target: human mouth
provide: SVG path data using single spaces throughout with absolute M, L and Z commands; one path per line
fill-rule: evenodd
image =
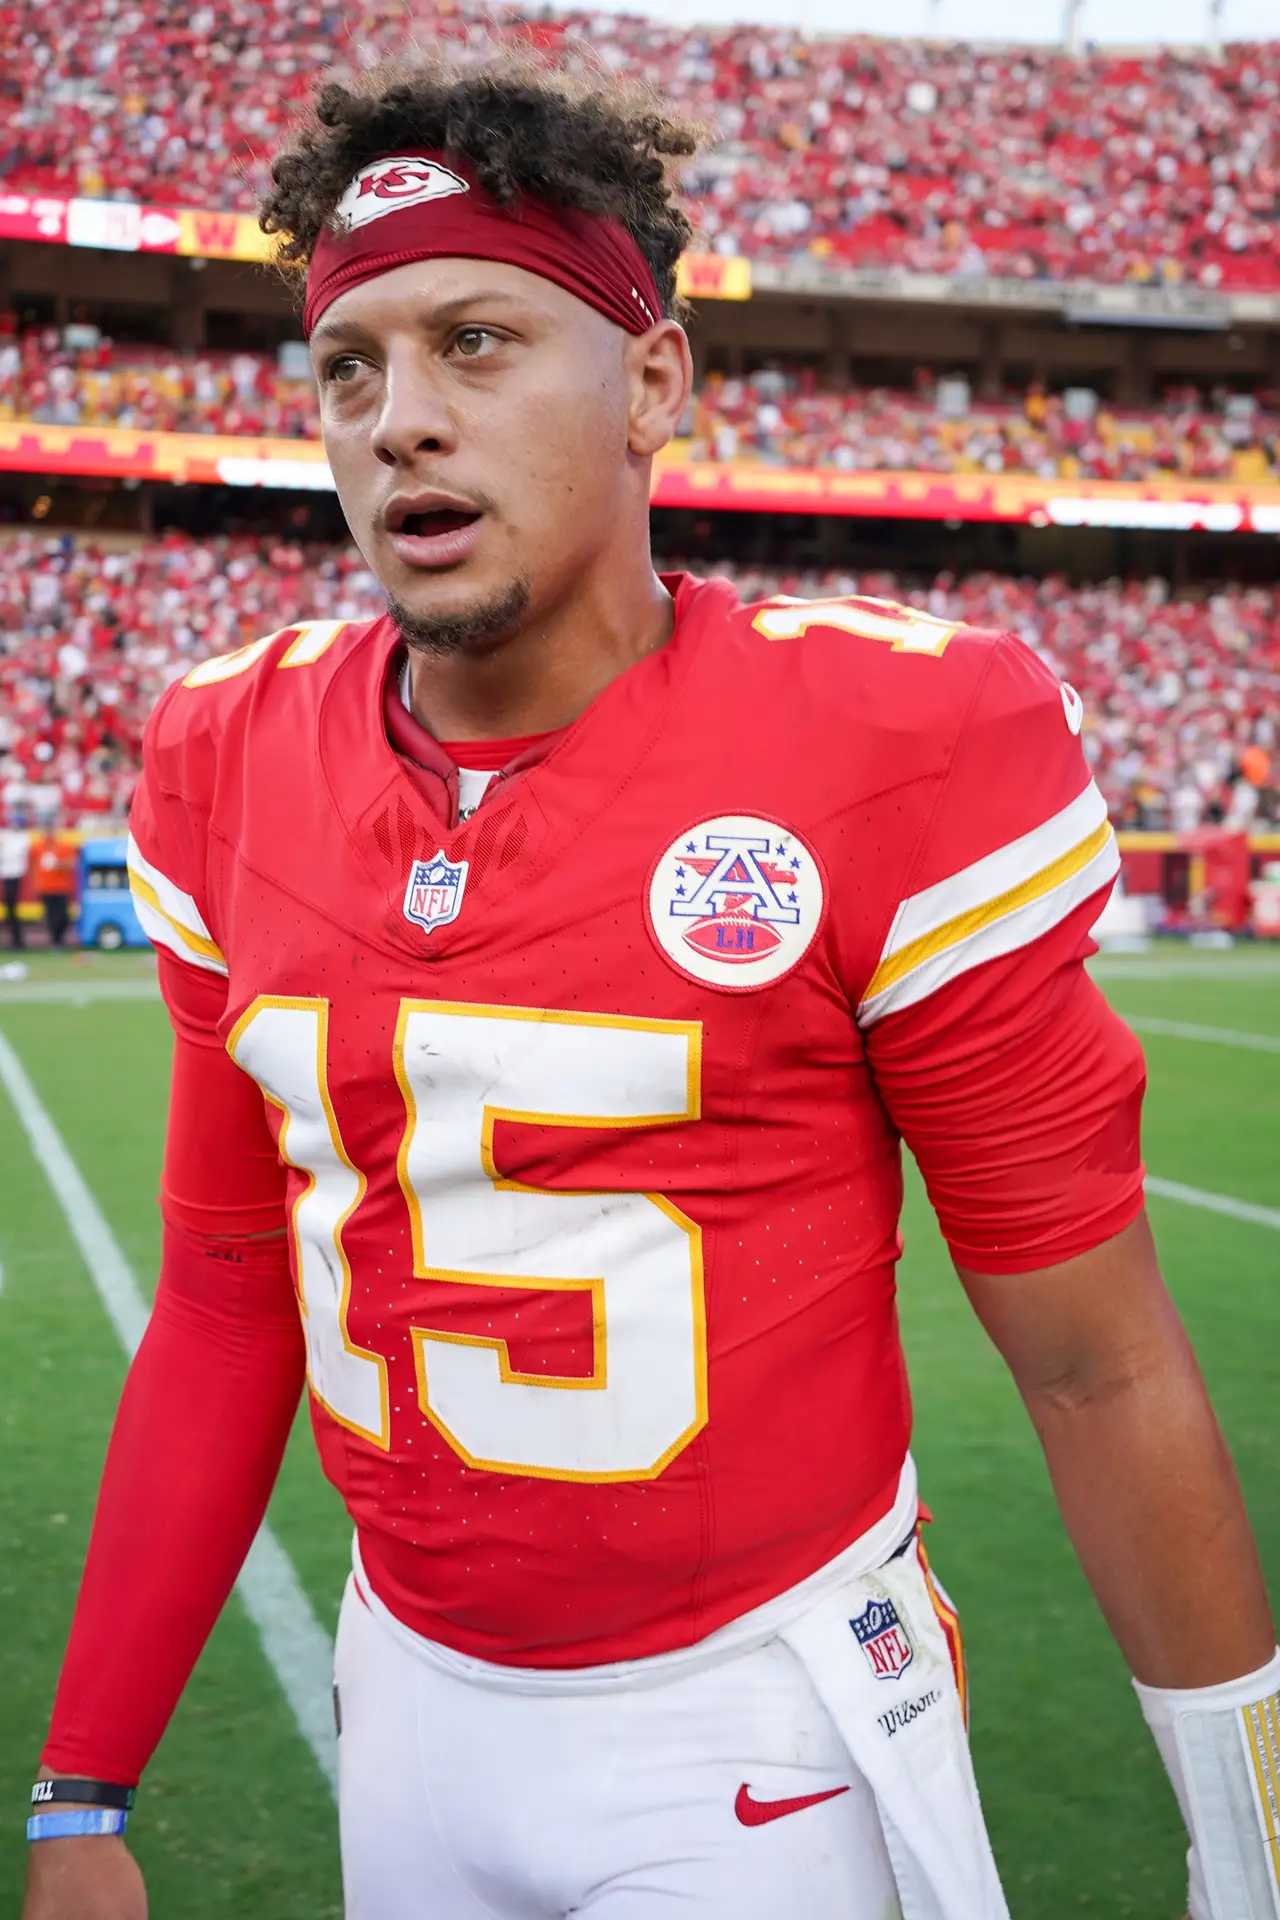
M 457 565 L 469 555 L 477 543 L 483 516 L 482 511 L 435 496 L 420 496 L 393 501 L 387 509 L 386 524 L 393 550 L 401 561 L 416 568 L 439 569 Z

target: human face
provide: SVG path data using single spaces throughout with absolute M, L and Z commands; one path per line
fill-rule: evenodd
M 420 644 L 483 645 L 505 626 L 544 617 L 623 540 L 647 539 L 648 457 L 674 431 L 683 401 L 680 378 L 655 381 L 648 367 L 654 355 L 682 372 L 688 353 L 681 329 L 666 321 L 637 340 L 552 282 L 507 263 L 448 258 L 406 264 L 345 291 L 324 314 L 311 339 L 326 450 L 345 515 L 361 550 Z

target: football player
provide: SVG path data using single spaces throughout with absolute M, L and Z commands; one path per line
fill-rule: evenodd
M 1086 976 L 1089 932 L 1118 869 L 1115 841 L 1080 748 L 1080 703 L 1020 642 L 861 599 L 740 607 L 726 584 L 654 575 L 647 536 L 651 465 L 686 415 L 691 373 L 674 272 L 690 233 L 669 184 L 693 137 L 645 102 L 518 65 L 453 72 L 429 63 L 324 85 L 314 115 L 277 159 L 262 219 L 300 275 L 328 457 L 352 532 L 389 595 L 382 619 L 291 623 L 173 686 L 152 717 L 129 862 L 176 1035 L 157 1306 L 122 1397 L 36 1797 L 27 1920 L 142 1920 L 145 1893 L 122 1836 L 129 1800 L 262 1519 L 305 1373 L 321 1460 L 352 1514 L 356 1544 L 336 1652 L 344 1890 L 352 1920 L 523 1920 L 529 1916 L 992 1920 L 1006 1912 L 970 1769 L 955 1616 L 924 1557 L 894 1296 L 904 1139 L 916 1156 L 972 1305 L 1010 1366 L 1043 1443 L 1066 1527 L 1131 1669 L 1191 1830 L 1195 1920 L 1271 1913 L 1280 1656 L 1234 1473 L 1142 1216 L 1140 1050 Z

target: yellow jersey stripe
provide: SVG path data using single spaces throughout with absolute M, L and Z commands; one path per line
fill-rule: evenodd
M 192 896 L 181 889 L 158 867 L 146 859 L 134 835 L 130 833 L 127 844 L 127 864 L 130 875 L 146 881 L 156 893 L 161 911 L 174 920 L 187 931 L 207 938 L 211 937 L 210 930 Z
M 139 923 L 147 937 L 155 948 L 169 951 L 185 964 L 226 979 L 230 970 L 223 960 L 205 956 L 189 947 L 170 919 L 154 909 L 146 899 L 134 894 L 134 907 Z
M 178 936 L 183 946 L 225 968 L 225 957 L 216 943 L 186 927 L 163 906 L 154 887 L 134 869 L 130 869 L 130 888 L 135 897 L 145 902 Z
M 1023 834 L 902 901 L 879 958 L 883 962 L 924 935 L 931 934 L 959 916 L 998 897 L 1029 880 L 1071 850 L 1103 824 L 1107 817 L 1107 806 L 1095 783 L 1090 780 L 1072 802 Z
M 1113 836 L 1110 824 L 1105 820 L 1091 835 L 1037 873 L 993 899 L 959 915 L 928 934 L 922 935 L 881 961 L 866 988 L 865 999 L 869 1001 L 939 953 L 958 944 L 1056 888 L 1086 867 L 1105 847 Z

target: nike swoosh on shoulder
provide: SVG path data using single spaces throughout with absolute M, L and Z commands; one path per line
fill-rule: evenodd
M 850 1790 L 848 1784 L 812 1794 L 770 1801 L 757 1801 L 752 1798 L 749 1787 L 745 1783 L 739 1788 L 734 1805 L 734 1812 L 740 1823 L 746 1826 L 759 1826 L 840 1795 Z

